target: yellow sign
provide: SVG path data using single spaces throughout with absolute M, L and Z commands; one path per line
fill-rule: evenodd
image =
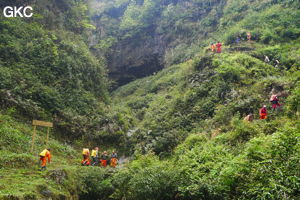
M 53 127 L 53 123 L 49 122 L 41 121 L 37 120 L 33 120 L 32 123 L 32 125 L 37 126 L 52 127 Z
M 53 123 L 52 122 L 48 122 L 36 120 L 34 120 L 32 121 L 33 129 L 32 144 L 31 148 L 31 152 L 33 152 L 34 148 L 35 139 L 36 133 L 36 127 L 39 126 L 48 127 L 47 129 L 46 144 L 46 148 L 48 144 L 49 136 L 50 128 L 54 127 L 53 126 Z

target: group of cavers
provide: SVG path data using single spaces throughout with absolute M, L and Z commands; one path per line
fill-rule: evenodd
M 282 105 L 280 104 L 279 103 L 278 95 L 274 94 L 270 97 L 270 101 L 272 105 L 272 109 L 275 110 Z M 222 51 L 221 46 L 222 48 L 222 43 L 220 42 L 216 42 L 218 43 L 211 43 L 210 48 L 213 54 L 214 53 L 221 53 Z M 267 118 L 267 107 L 268 106 L 264 105 L 263 106 L 259 111 L 260 119 L 262 120 Z M 249 114 L 243 119 L 246 121 L 250 121 L 250 122 L 254 120 L 254 118 L 253 114 Z M 250 32 L 247 32 L 247 41 L 250 42 L 252 37 Z M 264 54 L 265 59 L 263 60 L 267 63 L 271 62 L 270 61 L 269 57 L 265 55 Z M 239 36 L 237 36 L 235 41 L 237 45 L 241 40 L 241 37 Z M 277 69 L 280 63 L 278 60 L 275 60 L 275 66 Z
M 222 49 L 221 50 L 222 44 L 221 42 L 216 42 L 218 43 L 211 43 L 210 50 L 211 48 L 212 53 L 221 53 Z
M 222 44 L 219 40 L 217 43 L 211 43 L 210 48 L 212 53 L 221 53 L 222 51 Z M 249 42 L 251 41 L 251 37 L 252 37 L 250 32 L 247 32 L 247 41 Z M 237 36 L 235 41 L 237 44 L 241 41 L 241 37 L 239 36 Z
M 82 152 L 83 158 L 82 162 L 81 160 L 81 165 L 84 166 L 96 166 L 107 167 L 108 165 L 114 168 L 116 167 L 118 163 L 118 159 L 117 154 L 115 151 L 112 151 L 111 155 L 109 156 L 107 151 L 102 152 L 101 156 L 100 154 L 99 156 L 99 148 L 97 147 L 95 147 L 90 154 L 90 152 L 88 148 L 84 148 Z M 91 155 L 91 160 L 90 158 Z
M 279 99 L 277 95 L 275 94 L 273 94 L 272 96 L 271 94 L 270 101 L 272 105 L 272 110 L 275 111 L 275 110 L 282 105 L 279 103 Z M 263 106 L 259 111 L 259 115 L 261 120 L 267 119 L 268 112 L 267 111 L 267 107 L 268 106 L 264 105 Z M 244 119 L 246 121 L 252 122 L 254 119 L 254 118 L 253 114 L 251 114 L 247 115 Z
M 81 164 L 83 166 L 91 166 L 89 165 L 96 166 L 107 167 L 107 165 L 109 165 L 114 168 L 117 166 L 118 162 L 118 159 L 117 154 L 114 150 L 110 156 L 108 155 L 107 151 L 104 151 L 100 157 L 99 154 L 99 149 L 100 148 L 96 147 L 92 150 L 91 155 L 91 161 L 90 158 L 90 152 L 88 148 L 84 148 L 82 153 L 83 157 L 83 161 L 82 159 Z M 47 161 L 47 159 L 49 164 L 51 161 L 51 150 L 49 147 L 48 149 L 44 149 L 39 155 L 39 161 L 40 171 L 42 171 L 46 170 Z

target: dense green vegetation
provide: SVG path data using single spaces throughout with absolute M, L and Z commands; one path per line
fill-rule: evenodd
M 263 12 L 258 4 L 252 4 L 249 9 L 249 13 L 237 22 L 223 30 L 224 26 L 221 22 L 217 31 L 212 33 L 218 36 L 220 41 L 225 41 L 225 51 L 219 55 L 211 55 L 205 47 L 192 58 L 186 62 L 169 67 L 156 75 L 132 82 L 120 88 L 114 92 L 114 98 L 116 102 L 122 98 L 121 109 L 128 108 L 124 113 L 133 113 L 137 121 L 133 129 L 135 133 L 129 140 L 134 144 L 139 143 L 135 149 L 141 152 L 152 150 L 157 153 L 171 152 L 176 145 L 190 133 L 208 132 L 227 125 L 235 114 L 242 118 L 252 112 L 258 119 L 258 110 L 263 104 L 267 104 L 271 93 L 282 93 L 282 101 L 285 101 L 286 96 L 290 95 L 299 80 L 299 38 L 299 26 L 296 21 L 300 19 L 299 13 L 291 7 L 285 8 L 281 5 L 265 6 Z M 253 43 L 246 42 L 246 32 L 251 30 L 253 37 Z M 296 31 L 290 37 L 275 39 L 280 35 L 285 35 L 281 32 Z M 269 41 L 263 40 L 269 29 L 279 31 L 270 35 Z M 268 63 L 263 62 L 265 54 L 272 60 Z M 276 58 L 281 63 L 278 68 L 274 68 Z M 241 41 L 238 45 L 234 41 L 237 36 L 241 37 Z M 253 19 L 264 22 L 264 28 L 261 23 L 253 24 Z M 270 21 L 271 13 L 276 10 L 276 15 Z M 227 13 L 220 21 L 231 17 Z M 217 41 L 210 37 L 206 42 L 213 41 Z M 255 10 L 254 5 L 258 6 Z M 287 29 L 282 26 L 291 28 Z M 232 6 L 229 2 L 228 6 Z
M 17 111 L 17 115 L 21 115 L 27 118 L 33 118 L 53 121 L 57 124 L 56 128 L 58 133 L 62 133 L 67 138 L 78 138 L 85 134 L 87 128 L 95 125 L 90 120 L 101 116 L 104 108 L 103 102 L 108 102 L 109 97 L 107 92 L 108 84 L 106 76 L 106 68 L 105 61 L 98 59 L 92 55 L 84 38 L 87 31 L 84 17 L 79 17 L 81 12 L 87 12 L 85 4 L 78 2 L 67 1 L 68 7 L 61 11 L 69 13 L 65 20 L 55 22 L 58 26 L 54 29 L 46 29 L 45 26 L 53 27 L 49 21 L 56 19 L 54 15 L 57 10 L 49 10 L 47 15 L 42 12 L 36 13 L 32 19 L 25 21 L 18 18 L 7 18 L 1 17 L 0 27 L 1 31 L 0 61 L 1 71 L 0 79 L 1 103 L 2 108 L 7 108 L 14 107 Z M 44 2 L 50 6 L 62 6 L 54 3 Z M 59 28 L 60 25 L 67 28 Z M 37 7 L 41 9 L 45 7 Z
M 186 141 L 177 148 L 172 159 L 168 161 L 161 161 L 156 157 L 150 155 L 133 162 L 128 171 L 127 169 L 120 172 L 113 180 L 128 177 L 125 181 L 118 184 L 123 190 L 115 192 L 120 196 L 124 196 L 128 199 L 172 199 L 176 197 L 179 199 L 296 199 L 300 197 L 298 192 L 299 174 L 299 139 L 299 127 L 294 124 L 288 124 L 280 130 L 276 131 L 273 135 L 266 134 L 259 129 L 263 128 L 267 128 L 269 124 L 256 123 L 250 125 L 240 121 L 234 121 L 235 125 L 232 131 L 211 139 L 202 134 L 194 134 L 189 136 Z M 246 133 L 257 136 L 247 141 L 250 136 Z M 129 183 L 127 187 L 123 189 L 122 187 L 125 183 Z
M 37 12 L 32 19 L 9 19 L 0 17 L 0 104 L 0 199 L 127 199 L 131 200 L 142 199 L 152 200 L 180 199 L 184 200 L 197 199 L 215 200 L 222 199 L 278 199 L 295 200 L 300 198 L 300 129 L 299 124 L 300 114 L 300 60 L 300 22 L 299 2 L 287 0 L 254 0 L 250 1 L 212 0 L 111 0 L 77 1 L 73 0 L 29 2 L 33 3 Z M 120 155 L 128 156 L 132 160 L 116 169 L 78 166 L 80 162 L 80 148 L 91 147 L 98 144 L 102 150 L 117 148 Z M 53 121 L 55 125 L 50 138 L 49 147 L 53 149 L 53 162 L 45 172 L 36 171 L 37 153 L 45 147 L 45 130 L 39 129 L 34 156 L 29 152 L 32 128 L 30 124 L 32 119 Z M 210 52 L 209 43 L 223 41 L 223 50 L 220 55 Z M 272 112 L 269 97 L 275 93 L 279 96 L 281 107 Z M 121 84 L 144 76 L 110 92 L 111 77 Z M 267 120 L 259 120 L 258 110 L 265 104 L 269 114 Z M 247 122 L 242 119 L 250 113 L 254 113 L 254 122 Z M 252 33 L 252 42 L 246 41 L 247 31 Z M 265 56 L 269 56 L 270 62 L 265 62 Z M 242 41 L 235 43 L 238 36 Z M 18 5 L 20 1 L 10 1 Z M 280 62 L 276 68 L 276 59 Z

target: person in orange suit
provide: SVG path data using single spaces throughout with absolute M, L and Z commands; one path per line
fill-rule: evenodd
M 81 165 L 84 166 L 90 166 L 90 162 L 89 158 L 86 158 L 82 160 Z
M 266 119 L 267 117 L 267 109 L 265 104 L 260 110 L 260 119 Z
M 45 149 L 39 154 L 40 158 L 41 167 L 40 171 L 46 170 L 47 158 L 48 160 L 49 165 L 51 161 L 51 152 L 50 154 L 51 149 Z
M 106 167 L 107 165 L 108 158 L 107 151 L 104 151 L 102 155 L 101 154 L 100 164 L 102 167 Z
M 83 156 L 83 160 L 81 161 L 81 165 L 84 166 L 89 166 L 90 165 L 90 161 L 89 156 L 90 156 L 90 152 L 88 148 L 83 148 L 82 154 Z
M 211 47 L 211 52 L 214 53 L 216 46 L 214 43 L 211 43 L 210 49 Z
M 117 154 L 114 150 L 111 155 L 110 164 L 111 167 L 115 168 L 116 166 L 118 161 L 117 156 Z

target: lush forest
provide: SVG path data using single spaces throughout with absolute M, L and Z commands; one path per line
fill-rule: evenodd
M 38 199 L 169 200 L 230 200 L 234 199 L 291 200 L 300 199 L 300 56 L 300 2 L 295 0 L 100 0 L 0 0 L 0 154 L 0 199 Z M 119 156 L 128 161 L 115 168 L 85 167 L 80 166 L 82 148 L 91 148 L 99 146 L 101 150 L 117 150 Z M 39 152 L 45 147 L 46 129 L 39 128 L 34 153 L 30 153 L 33 119 L 54 122 L 48 146 L 52 149 L 52 162 L 46 171 L 38 171 L 37 162 Z M 2 11 L 5 6 L 26 6 L 33 6 L 34 15 L 30 18 L 5 18 Z M 281 106 L 273 110 L 270 98 L 274 93 L 278 96 Z M 211 52 L 210 45 L 221 41 L 222 53 Z M 265 119 L 260 119 L 259 112 L 265 104 L 269 115 Z M 253 121 L 243 120 L 250 112 L 255 117 Z

